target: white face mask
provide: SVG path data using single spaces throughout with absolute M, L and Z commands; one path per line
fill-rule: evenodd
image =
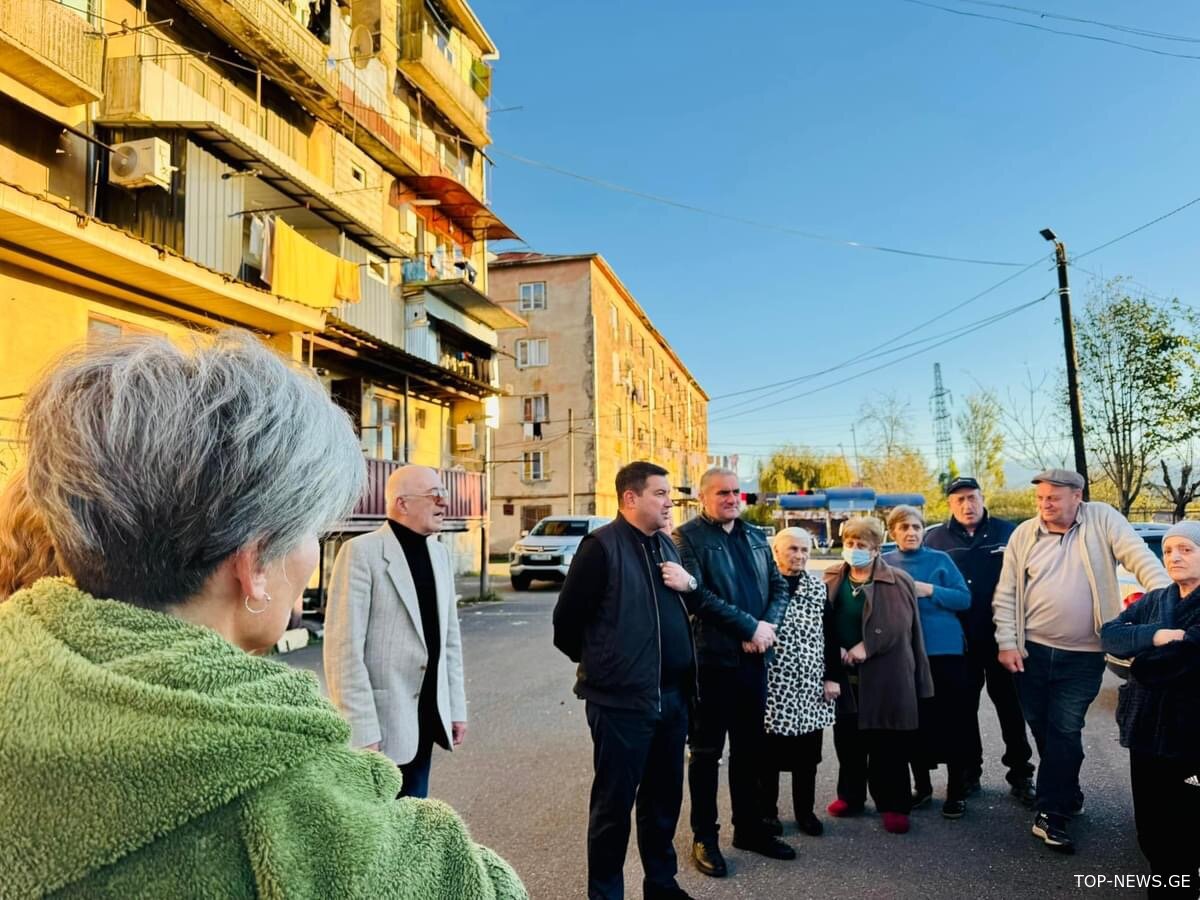
M 873 557 L 872 551 L 860 548 L 843 548 L 842 553 L 842 557 L 844 561 L 854 568 L 864 568 L 869 565 Z

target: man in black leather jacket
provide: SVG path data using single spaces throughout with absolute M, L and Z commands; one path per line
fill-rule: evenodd
M 794 859 L 795 851 L 766 830 L 758 780 L 763 761 L 766 674 L 765 659 L 788 601 L 787 583 L 779 573 L 762 530 L 740 521 L 740 484 L 735 471 L 715 467 L 705 472 L 699 485 L 704 514 L 678 527 L 673 535 L 685 568 L 698 582 L 696 593 L 707 611 L 692 620 L 699 665 L 699 701 L 694 711 L 690 742 L 689 787 L 692 807 L 693 861 L 699 872 L 721 878 L 728 870 L 719 847 L 717 813 L 718 765 L 728 733 L 730 747 L 729 778 L 735 847 L 779 859 Z

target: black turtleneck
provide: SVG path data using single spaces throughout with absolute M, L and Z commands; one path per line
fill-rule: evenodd
M 420 736 L 422 740 L 432 740 L 445 747 L 448 743 L 437 707 L 437 687 L 441 648 L 436 586 L 428 544 L 428 538 L 395 521 L 389 520 L 391 528 L 402 548 L 416 590 L 423 634 L 428 653 L 428 659 L 420 693 L 419 706 Z

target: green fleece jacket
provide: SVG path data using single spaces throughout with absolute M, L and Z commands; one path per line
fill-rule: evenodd
M 158 898 L 179 897 L 358 898 L 525 898 L 526 891 L 506 862 L 472 842 L 455 812 L 439 802 L 395 798 L 401 780 L 394 765 L 377 753 L 349 749 L 349 728 L 322 695 L 314 675 L 238 650 L 213 631 L 119 602 L 92 598 L 64 579 L 44 579 L 0 607 L 0 897 Z

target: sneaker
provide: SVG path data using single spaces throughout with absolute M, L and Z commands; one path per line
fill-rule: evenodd
M 1026 807 L 1032 808 L 1036 802 L 1036 791 L 1033 779 L 1029 777 L 1025 777 L 1011 783 L 1010 794 L 1014 797 Z
M 1071 808 L 1070 813 L 1071 816 L 1078 816 L 1083 814 L 1085 810 L 1085 801 L 1082 793 L 1080 793 Z
M 897 834 L 906 834 L 910 829 L 910 819 L 908 815 L 902 813 L 892 812 L 883 812 L 882 817 L 883 827 L 888 833 Z
M 863 812 L 864 805 L 853 805 L 839 797 L 830 803 L 827 808 L 827 813 L 831 816 L 838 818 L 851 816 Z
M 756 853 L 772 859 L 785 860 L 792 860 L 796 858 L 796 851 L 789 845 L 775 837 L 766 834 L 750 835 L 741 835 L 735 830 L 732 841 L 733 846 L 738 849 Z
M 1037 813 L 1032 829 L 1032 834 L 1042 840 L 1045 845 L 1058 852 L 1069 854 L 1074 853 L 1074 844 L 1067 831 L 1067 818 L 1051 813 Z
M 810 836 L 820 836 L 824 830 L 823 825 L 819 819 L 811 812 L 802 816 L 798 816 L 797 821 L 798 829 L 803 833 Z
M 783 825 L 778 817 L 765 817 L 762 821 L 763 830 L 768 834 L 774 837 L 778 837 L 782 836 L 784 829 Z
M 967 809 L 967 804 L 965 799 L 948 799 L 944 800 L 941 813 L 944 818 L 951 819 L 957 819 L 962 817 L 965 813 Z
M 727 875 L 727 865 L 719 848 L 717 840 L 714 836 L 713 838 L 696 838 L 693 843 L 692 858 L 693 864 L 698 871 L 708 876 L 720 878 Z

